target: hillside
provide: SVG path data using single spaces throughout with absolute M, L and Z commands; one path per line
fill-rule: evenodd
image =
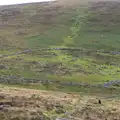
M 28 4 L 17 5 L 9 6 L 0 6 L 0 21 L 1 26 L 0 30 L 1 42 L 0 54 L 1 52 L 0 65 L 0 75 L 7 77 L 14 76 L 18 78 L 32 79 L 53 80 L 61 80 L 82 82 L 94 84 L 104 83 L 108 81 L 115 80 L 119 79 L 120 68 L 119 67 L 120 63 L 119 48 L 119 18 L 119 1 L 89 1 L 87 0 L 83 2 L 76 0 L 75 2 L 71 1 L 70 2 L 62 0 L 58 0 L 60 1 L 51 2 Z M 57 49 L 64 47 L 72 47 L 72 49 L 64 50 L 46 50 L 53 47 Z M 29 52 L 24 53 L 23 50 L 28 50 Z M 22 52 L 22 55 L 17 53 Z M 5 56 L 7 57 L 2 57 L 2 55 Z M 73 38 L 71 39 L 71 35 Z
M 98 96 L 90 95 L 86 95 L 74 93 L 66 93 L 58 92 L 44 91 L 36 90 L 24 89 L 12 87 L 0 86 L 1 95 L 0 96 L 0 116 L 1 120 L 94 120 L 105 120 L 107 119 L 112 120 L 114 119 L 119 120 L 120 116 L 119 99 L 115 98 L 112 99 L 102 98 Z M 100 101 L 102 102 L 100 104 L 99 100 Z
M 1 44 L 10 44 L 19 46 L 24 43 L 24 46 L 29 47 L 46 47 L 54 45 L 60 45 L 63 40 L 66 36 L 70 35 L 70 28 L 76 19 L 77 18 L 81 20 L 82 18 L 83 17 L 78 18 L 78 16 L 86 16 L 84 21 L 82 21 L 83 26 L 82 24 L 78 37 L 74 40 L 76 46 L 79 47 L 99 49 L 115 49 L 113 50 L 119 49 L 119 31 L 118 33 L 120 26 L 119 21 L 120 17 L 119 12 L 120 7 L 119 6 L 120 3 L 117 1 L 104 1 L 98 2 L 100 1 L 94 2 L 96 1 L 87 0 L 84 2 L 77 0 L 74 3 L 73 1 L 69 2 L 66 0 L 58 0 L 60 1 L 52 2 L 39 3 L 11 6 L 1 6 L 0 15 L 0 30 Z
M 31 3 L 27 4 L 4 6 L 0 6 L 0 119 L 3 120 L 76 120 L 119 120 L 120 116 L 119 102 L 120 88 L 120 33 L 119 35 L 120 27 L 120 1 L 98 0 L 58 0 L 53 2 Z

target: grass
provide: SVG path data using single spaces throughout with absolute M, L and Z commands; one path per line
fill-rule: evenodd
M 14 87 L 21 88 L 31 89 L 40 90 L 54 91 L 58 92 L 56 91 L 60 92 L 67 93 L 71 92 L 69 93 L 75 93 L 83 95 L 94 95 L 100 97 L 104 97 L 106 98 L 111 96 L 115 96 L 119 95 L 119 91 L 120 89 L 115 87 L 113 88 L 115 89 L 107 88 L 108 89 L 104 88 L 99 87 L 101 88 L 91 88 L 93 87 L 89 88 L 81 87 L 68 86 L 64 87 L 56 84 L 51 85 L 50 84 L 48 88 L 46 85 L 36 84 L 20 84 L 22 85 L 18 84 L 0 84 L 1 86 L 5 87 L 16 88 Z
M 105 19 L 106 15 L 101 16 L 101 12 L 98 10 L 94 10 L 92 11 L 87 8 L 94 5 L 89 4 L 84 7 L 79 7 L 79 11 L 77 6 L 73 6 L 73 8 L 64 8 L 57 5 L 56 8 L 59 8 L 55 11 L 49 10 L 48 13 L 54 17 L 43 20 L 47 23 L 42 23 L 43 21 L 38 19 L 43 14 L 44 18 L 46 14 L 45 10 L 50 7 L 44 8 L 43 4 L 40 10 L 40 6 L 36 8 L 33 3 L 33 5 L 22 5 L 22 8 L 25 14 L 21 13 L 20 19 L 16 15 L 15 18 L 22 24 L 18 27 L 17 23 L 13 26 L 9 26 L 12 24 L 10 20 L 9 25 L 5 28 L 0 30 L 0 35 L 3 39 L 7 36 L 5 41 L 6 45 L 9 37 L 11 38 L 11 42 L 17 44 L 15 46 L 24 47 L 15 43 L 16 40 L 21 41 L 17 43 L 23 42 L 26 46 L 25 47 L 32 49 L 34 52 L 30 54 L 21 55 L 17 56 L 10 56 L 6 58 L 0 58 L 0 65 L 5 65 L 9 67 L 6 69 L 0 69 L 0 75 L 18 75 L 22 77 L 28 78 L 49 79 L 64 81 L 69 81 L 84 82 L 94 84 L 103 83 L 107 81 L 119 79 L 120 77 L 119 73 L 120 69 L 118 65 L 109 65 L 114 63 L 119 64 L 120 56 L 118 55 L 111 55 L 107 53 L 90 52 L 90 55 L 86 52 L 64 51 L 65 52 L 51 50 L 51 51 L 34 51 L 34 47 L 38 49 L 45 47 L 45 48 L 58 47 L 62 47 L 64 40 L 67 36 L 71 36 L 70 28 L 73 27 L 73 23 L 78 20 L 79 22 L 81 19 L 81 17 L 85 16 L 85 21 L 83 21 L 77 34 L 78 36 L 74 39 L 73 44 L 74 42 L 74 47 L 86 49 L 87 52 L 89 49 L 96 50 L 106 50 L 110 51 L 119 50 L 119 38 L 120 36 L 118 32 L 119 28 L 119 23 L 113 22 L 115 25 L 108 24 L 107 28 L 104 24 L 107 24 Z M 10 48 L 8 49 L 4 46 L 4 50 L 0 49 L 0 54 L 7 54 L 15 52 L 20 51 L 18 48 L 14 49 Z M 30 24 L 23 25 L 23 21 L 26 21 L 28 20 Z M 26 34 L 15 34 L 16 30 L 17 32 L 21 31 Z M 67 88 L 72 89 L 78 91 L 81 89 L 73 88 Z M 109 29 L 109 31 L 105 32 L 104 29 Z M 54 89 L 56 89 L 57 85 L 54 85 Z M 54 4 L 53 6 L 49 8 L 55 8 Z M 39 20 L 39 23 L 34 22 Z M 36 11 L 37 15 L 35 15 L 35 11 Z M 34 13 L 31 14 L 32 10 Z M 59 91 L 61 89 L 58 87 Z M 98 21 L 98 17 L 100 20 Z M 53 55 L 53 53 L 57 55 Z M 108 5 L 106 8 L 107 9 Z
M 75 82 L 79 82 L 77 83 L 82 82 L 92 84 L 98 84 L 107 82 L 114 79 L 113 78 L 112 76 L 107 76 L 93 75 L 80 75 L 78 76 L 49 76 L 50 79 L 62 81 L 67 82 L 68 81 Z M 115 80 L 120 77 L 118 76 L 114 77 Z
M 84 24 L 81 28 L 79 35 L 75 40 L 75 45 L 78 47 L 82 47 L 98 49 L 100 48 L 103 49 L 119 49 L 119 32 L 118 34 L 119 28 L 119 23 L 115 22 L 113 22 L 120 19 L 119 18 L 119 17 L 112 18 L 112 16 L 114 16 L 119 13 L 119 11 L 111 10 L 109 10 L 109 5 L 107 6 L 106 7 L 106 11 L 103 12 L 105 12 L 109 11 L 109 13 L 113 12 L 112 13 L 110 17 L 111 20 L 115 20 L 112 22 L 109 22 L 112 24 L 108 24 L 107 27 L 103 24 L 107 24 L 105 19 L 107 15 L 102 15 L 101 11 L 98 10 L 99 6 L 97 10 L 88 10 L 90 9 L 87 7 L 95 6 L 90 4 L 85 4 L 84 7 L 79 7 L 80 10 L 78 12 L 78 6 L 73 6 L 72 8 L 66 7 L 67 8 L 59 7 L 59 3 L 56 5 L 52 4 L 52 6 L 47 5 L 47 8 L 44 8 L 44 5 L 40 4 L 26 5 L 18 6 L 18 8 L 22 8 L 23 12 L 22 11 L 20 17 L 16 16 L 15 17 L 19 24 L 15 22 L 14 26 L 10 26 L 11 24 L 11 20 L 9 24 L 6 28 L 0 30 L 0 36 L 6 39 L 6 43 L 10 37 L 12 39 L 10 40 L 12 44 L 18 44 L 14 41 L 20 41 L 17 43 L 23 42 L 27 43 L 26 45 L 33 48 L 37 46 L 42 47 L 48 47 L 52 45 L 60 45 L 64 38 L 70 34 L 70 28 L 77 17 L 86 16 L 87 16 Z M 54 16 L 43 21 L 45 22 L 49 19 L 50 23 L 43 24 L 41 19 L 38 19 L 41 17 L 41 13 L 44 17 L 46 14 L 45 10 L 49 8 L 49 7 L 55 9 L 56 6 L 56 11 L 52 10 L 53 9 L 49 10 L 48 14 Z M 24 31 L 25 35 L 18 35 L 14 33 L 17 31 Z M 110 32 L 104 32 L 103 30 L 107 28 Z M 99 42 L 94 44 L 90 41 L 92 41 Z M 96 21 L 93 19 L 99 19 L 100 17 L 100 21 Z M 24 25 L 23 22 L 30 21 Z M 80 5 L 84 3 L 80 2 L 77 4 Z M 101 34 L 105 35 L 103 36 L 105 37 L 101 37 Z M 39 20 L 39 23 L 34 22 Z M 89 30 L 91 32 L 85 32 Z M 34 6 L 38 5 L 38 7 Z M 35 14 L 33 13 L 37 13 L 37 15 Z M 20 27 L 18 26 L 20 23 Z M 92 27 L 89 25 L 93 25 Z M 94 30 L 94 32 L 91 31 Z M 96 31 L 100 30 L 99 31 L 99 32 Z
M 4 63 L 13 69 L 2 70 L 0 71 L 2 76 L 3 73 L 5 75 L 18 74 L 25 77 L 31 78 L 43 76 L 51 76 L 55 79 L 57 79 L 57 74 L 55 78 L 54 77 L 53 75 L 51 75 L 50 70 L 54 70 L 54 72 L 57 70 L 62 70 L 60 69 L 65 68 L 69 71 L 67 72 L 71 71 L 72 75 L 69 76 L 67 73 L 64 77 L 59 77 L 58 75 L 58 79 L 62 80 L 66 80 L 81 81 L 86 81 L 90 83 L 98 82 L 103 82 L 105 81 L 119 78 L 119 72 L 120 68 L 119 67 L 105 64 L 95 63 L 93 62 L 94 58 L 94 56 L 93 55 L 93 59 L 91 55 L 89 59 L 89 56 L 82 55 L 84 57 L 75 59 L 74 57 L 70 55 L 66 55 L 66 53 L 56 52 L 59 55 L 57 56 L 56 56 L 48 58 L 44 58 L 44 55 L 24 55 L 17 57 L 12 57 L 4 58 L 3 61 L 6 60 L 8 61 Z M 44 70 L 44 72 L 42 73 L 37 74 L 35 70 L 41 71 L 39 70 Z M 18 65 L 18 61 L 14 60 L 17 58 L 21 58 L 23 60 L 19 60 L 19 64 Z M 48 69 L 44 68 L 44 65 L 48 67 L 49 71 L 47 72 L 46 70 Z M 56 65 L 57 68 L 51 68 L 52 65 Z M 37 62 L 38 66 L 33 63 L 31 62 Z M 114 61 L 116 58 L 114 59 L 114 57 L 110 56 Z M 51 52 L 45 53 L 47 54 L 51 54 L 52 50 Z M 59 65 L 59 63 L 62 63 L 62 66 Z M 104 57 L 107 54 L 103 54 Z M 73 61 L 71 60 L 76 59 Z M 120 57 L 118 56 L 117 56 L 118 58 Z M 27 67 L 28 65 L 29 69 Z M 86 74 L 87 72 L 88 74 L 88 75 Z M 45 78 L 43 77 L 42 77 L 43 79 Z M 98 62 L 97 59 L 96 61 Z M 49 77 L 48 78 L 49 80 Z
M 111 31 L 107 32 L 103 32 L 106 28 L 106 26 L 104 26 L 105 21 L 104 18 L 106 16 L 102 16 L 100 22 L 95 21 L 88 21 L 92 18 L 96 19 L 100 17 L 101 12 L 97 11 L 95 15 L 94 13 L 93 15 L 94 11 L 90 11 L 87 7 L 89 6 L 84 7 L 81 7 L 79 11 L 77 13 L 77 8 L 71 11 L 69 8 L 69 13 L 66 8 L 66 14 L 62 16 L 58 16 L 57 17 L 61 20 L 59 21 L 57 20 L 55 20 L 59 23 L 55 26 L 53 25 L 49 30 L 48 28 L 46 34 L 42 35 L 38 35 L 29 37 L 26 38 L 29 45 L 29 46 L 34 47 L 38 46 L 42 47 L 46 47 L 54 45 L 60 45 L 64 38 L 69 35 L 71 34 L 70 31 L 70 27 L 71 27 L 73 22 L 77 17 L 78 16 L 82 16 L 86 15 L 87 16 L 85 22 L 81 28 L 78 34 L 79 34 L 77 38 L 74 41 L 76 47 L 90 48 L 95 49 L 104 49 L 108 50 L 119 49 L 119 33 L 116 31 L 119 31 L 118 25 L 117 23 L 113 23 L 115 24 L 114 27 L 111 27 L 110 23 L 107 29 Z M 60 24 L 62 23 L 60 21 L 66 21 L 65 19 L 67 19 L 67 22 L 71 24 L 67 25 L 64 23 Z M 95 25 L 91 27 L 88 26 L 92 24 L 96 24 Z M 70 16 L 67 18 L 64 18 L 63 16 Z M 71 18 L 74 20 L 70 22 L 69 20 Z M 99 30 L 98 32 L 96 31 Z M 91 32 L 86 32 L 89 31 Z M 95 32 L 92 32 L 93 31 Z
M 61 93 L 63 92 L 42 91 L 34 90 L 22 89 L 14 87 L 2 86 L 0 84 L 0 89 L 2 93 L 0 96 L 4 98 L 0 100 L 1 104 L 3 103 L 5 106 L 5 111 L 1 111 L 0 114 L 1 119 L 6 120 L 11 119 L 9 120 L 21 119 L 19 120 L 29 119 L 30 116 L 32 120 L 33 119 L 41 119 L 41 117 L 46 120 L 47 120 L 47 118 L 51 119 L 62 118 L 66 118 L 70 119 L 70 116 L 72 113 L 73 119 L 78 119 L 83 118 L 81 119 L 86 119 L 86 115 L 88 120 L 93 118 L 94 117 L 96 119 L 102 118 L 103 119 L 115 119 L 113 118 L 119 119 L 119 101 L 117 98 L 113 98 L 115 100 L 110 100 L 112 97 L 108 100 L 105 98 L 100 97 L 102 96 L 94 96 L 94 94 L 84 95 L 80 93 Z M 66 112 L 64 113 L 57 113 L 56 110 L 62 110 Z M 85 90 L 89 93 L 90 93 L 90 91 L 96 92 L 94 89 L 89 91 Z M 109 96 L 113 95 L 112 94 L 111 90 L 110 92 L 109 90 Z M 7 106 L 7 104 L 12 104 L 12 109 L 11 106 Z M 98 103 L 99 100 L 101 100 L 101 104 Z M 100 93 L 100 88 L 97 92 Z M 105 97 L 107 97 L 106 93 L 105 95 L 104 93 Z M 29 113 L 29 116 L 27 116 L 27 113 Z M 94 111 L 94 116 L 93 114 Z M 27 108 L 27 112 L 26 110 Z M 83 114 L 84 112 L 84 116 Z
M 104 117 L 109 119 L 109 115 L 113 120 L 113 116 L 117 116 L 117 113 L 111 115 L 112 114 L 108 112 L 113 109 L 107 107 L 110 105 L 115 106 L 111 103 L 106 105 L 106 99 L 115 96 L 119 96 L 120 89 L 120 85 L 109 86 L 108 88 L 100 87 L 67 86 L 61 85 L 54 82 L 50 84 L 37 82 L 40 80 L 48 80 L 64 82 L 86 83 L 94 85 L 99 84 L 103 84 L 109 81 L 114 80 L 120 80 L 120 55 L 115 55 L 107 53 L 99 52 L 90 52 L 90 50 L 96 50 L 119 51 L 120 41 L 120 36 L 118 32 L 120 30 L 119 25 L 119 17 L 112 17 L 119 13 L 119 9 L 117 6 L 115 7 L 116 11 L 112 10 L 108 10 L 109 6 L 110 5 L 106 6 L 106 10 L 102 11 L 98 10 L 98 6 L 96 11 L 95 9 L 92 11 L 87 8 L 94 5 L 84 3 L 85 7 L 81 7 L 82 2 L 80 0 L 77 5 L 71 4 L 71 8 L 68 3 L 66 7 L 62 7 L 65 5 L 65 2 L 61 3 L 63 5 L 58 5 L 58 3 L 49 5 L 38 4 L 29 4 L 18 6 L 18 8 L 22 9 L 21 14 L 17 16 L 14 16 L 14 20 L 8 19 L 8 25 L 4 26 L 2 30 L 0 27 L 0 43 L 2 47 L 0 47 L 0 55 L 15 53 L 24 50 L 17 47 L 29 49 L 33 49 L 31 53 L 21 55 L 9 56 L 4 58 L 0 58 L 0 77 L 5 76 L 16 76 L 21 77 L 17 79 L 4 80 L 3 83 L 1 78 L 0 82 L 0 86 L 2 94 L 0 97 L 4 94 L 10 97 L 5 97 L 5 99 L 11 99 L 8 101 L 15 100 L 16 105 L 14 111 L 14 104 L 12 107 L 12 111 L 8 110 L 6 113 L 8 112 L 9 117 L 13 117 L 17 116 L 16 112 L 19 113 L 17 119 L 22 119 L 20 115 L 24 113 L 24 109 L 26 114 L 28 113 L 27 108 L 30 109 L 30 114 L 33 115 L 34 119 L 37 119 L 35 113 L 36 112 L 32 113 L 32 107 L 35 110 L 42 108 L 45 116 L 50 118 L 55 117 L 55 118 L 60 117 L 68 117 L 67 115 L 61 114 L 57 115 L 55 110 L 47 111 L 44 106 L 48 105 L 50 99 L 50 105 L 54 105 L 60 103 L 63 105 L 62 101 L 66 102 L 64 107 L 68 112 L 74 108 L 78 114 L 72 114 L 79 119 L 85 115 L 92 119 L 94 111 L 94 117 L 98 118 L 102 116 L 96 116 L 105 113 Z M 69 47 L 64 45 L 64 39 L 72 34 L 70 30 L 76 20 L 80 21 L 82 16 L 86 16 L 84 21 L 80 25 L 80 29 L 77 34 L 78 36 L 74 39 L 73 44 L 74 48 L 78 48 L 85 49 L 82 51 L 62 51 L 50 50 L 44 51 L 40 48 L 50 48 Z M 102 100 L 102 104 L 94 104 L 94 100 L 91 102 L 86 103 L 88 99 L 91 95 L 97 97 Z M 76 105 L 68 102 L 66 100 L 74 102 L 75 94 L 80 94 L 81 98 L 76 97 L 81 101 L 77 101 Z M 20 79 L 20 78 L 27 78 L 31 79 L 33 78 L 36 83 L 32 83 L 32 81 Z M 65 93 L 74 95 L 70 98 L 65 96 Z M 111 12 L 111 16 L 107 15 L 100 15 L 107 12 Z M 38 91 L 43 90 L 38 96 L 34 96 Z M 58 91 L 64 94 L 64 99 L 59 93 L 55 93 Z M 0 113 L 0 118 L 4 120 L 4 115 Z M 17 101 L 23 106 L 19 107 L 16 107 L 18 104 Z M 50 90 L 52 94 L 55 94 L 54 99 L 49 92 Z M 9 44 L 10 47 L 3 46 L 3 44 Z M 21 112 L 16 110 L 22 108 Z M 24 88 L 27 88 L 25 93 L 23 87 Z M 45 16 L 44 20 L 40 19 Z M 15 48 L 10 45 L 15 45 Z M 105 108 L 106 112 L 102 110 Z M 102 113 L 98 112 L 100 109 Z M 19 24 L 14 21 L 15 19 Z M 31 95 L 27 100 L 26 98 Z M 27 120 L 27 115 L 26 118 L 22 118 Z M 14 8 L 10 9 L 14 11 Z M 112 19 L 112 22 L 108 21 Z M 0 24 L 4 24 L 1 22 L 0 20 Z M 59 99 L 59 102 L 55 101 Z M 103 101 L 102 97 L 105 98 Z M 20 88 L 22 88 L 20 93 Z M 31 91 L 31 94 L 28 92 Z M 116 100 L 116 97 L 113 98 Z M 21 93 L 21 97 L 19 96 Z M 25 95 L 25 99 L 23 96 Z M 87 95 L 87 97 L 83 96 Z M 77 109 L 79 106 L 79 110 Z M 114 110 L 116 112 L 115 107 Z
M 66 36 L 68 33 L 68 29 L 65 25 L 64 27 L 56 27 L 58 28 L 55 27 L 49 30 L 45 33 L 45 35 L 32 36 L 27 38 L 26 38 L 28 43 L 30 47 L 45 47 L 53 45 L 57 45 L 61 44 L 61 42 L 65 35 Z

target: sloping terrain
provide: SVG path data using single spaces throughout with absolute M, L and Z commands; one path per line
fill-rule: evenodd
M 114 100 L 110 99 L 102 98 L 99 96 L 92 96 L 94 95 L 89 96 L 83 95 L 76 93 L 67 93 L 47 91 L 42 91 L 26 89 L 20 89 L 20 88 L 0 86 L 0 119 L 3 120 L 52 120 L 101 120 L 111 120 L 116 119 L 114 120 L 119 120 L 120 116 L 120 111 L 119 107 L 120 103 L 119 104 L 119 99 L 114 98 Z
M 33 81 L 37 83 L 39 82 L 34 79 L 41 80 L 51 80 L 66 81 L 83 82 L 91 84 L 103 84 L 106 82 L 116 80 L 120 78 L 120 70 L 119 41 L 119 21 L 119 5 L 119 1 L 89 1 L 87 0 L 83 2 L 77 0 L 73 2 L 74 1 L 70 1 L 58 0 L 60 1 L 51 2 L 28 4 L 8 6 L 0 6 L 0 22 L 1 26 L 0 31 L 1 40 L 0 55 L 1 53 L 0 62 L 0 67 L 1 83 L 14 84 L 18 84 L 22 85 L 26 83 L 26 78 L 29 85 Z M 72 47 L 67 50 L 58 51 L 62 47 Z M 59 85 L 57 88 L 55 83 L 52 89 L 59 89 Z M 115 85 L 114 88 L 119 90 L 119 85 Z M 75 38 L 71 40 L 71 35 L 75 35 Z M 53 50 L 47 50 L 53 47 L 57 49 Z M 28 53 L 24 53 L 25 49 L 29 51 Z M 46 87 L 41 86 L 42 90 Z M 7 80 L 9 77 L 11 81 Z M 78 91 L 81 89 L 74 89 Z M 79 50 L 75 49 L 79 48 Z
M 35 47 L 39 46 L 40 47 L 47 47 L 53 45 L 60 45 L 64 38 L 69 35 L 71 34 L 70 29 L 70 28 L 78 16 L 88 16 L 85 19 L 84 24 L 81 28 L 79 32 L 78 37 L 74 40 L 75 44 L 75 46 L 80 47 L 99 49 L 119 49 L 119 8 L 119 1 L 100 1 L 102 2 L 96 1 L 86 0 L 85 2 L 76 0 L 77 1 L 58 0 L 60 1 L 51 2 L 39 3 L 11 6 L 4 6 L 0 8 L 0 28 L 1 44 L 10 44 L 19 46 L 23 46 L 29 47 L 27 46 Z M 78 19 L 80 20 L 82 18 L 81 17 Z M 78 11 L 76 10 L 81 9 Z
M 119 120 L 120 118 L 119 100 L 120 84 L 120 47 L 119 33 L 120 29 L 120 2 L 116 1 L 80 0 L 57 0 L 59 1 L 52 2 L 34 3 L 9 6 L 0 6 L 0 85 L 0 119 L 3 120 L 76 120 Z M 46 91 L 40 91 L 42 90 L 48 90 Z

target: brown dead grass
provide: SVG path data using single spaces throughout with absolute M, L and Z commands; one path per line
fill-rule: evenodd
M 43 113 L 46 111 L 48 112 L 51 111 L 58 109 L 63 110 L 62 112 L 68 110 L 66 108 L 70 107 L 71 116 L 68 116 L 70 120 L 115 120 L 119 120 L 120 116 L 120 100 L 107 100 L 107 99 L 98 98 L 95 96 L 81 95 L 74 93 L 67 93 L 48 91 L 35 90 L 27 89 L 17 88 L 0 86 L 0 110 L 1 110 L 0 114 L 4 114 L 5 115 L 9 118 L 11 115 L 13 118 L 22 117 L 28 116 L 24 119 L 28 119 L 29 118 L 30 120 L 34 117 L 39 117 L 39 118 L 44 116 L 45 117 Z M 101 105 L 100 103 L 99 105 L 98 100 L 101 99 Z M 43 118 L 46 120 L 47 120 L 47 118 Z M 12 117 L 11 120 L 13 120 Z
M 40 117 L 44 117 L 45 120 L 47 120 L 47 118 L 44 114 L 44 112 L 48 111 L 47 112 L 55 110 L 59 111 L 63 113 L 65 112 L 65 106 L 69 106 L 76 104 L 77 101 L 79 97 L 79 95 L 74 95 L 74 96 L 71 94 L 57 92 L 47 91 L 32 90 L 28 89 L 15 88 L 9 87 L 5 87 L 1 86 L 0 89 L 0 118 L 1 116 L 4 118 L 3 120 L 5 119 L 5 117 L 10 120 L 15 120 L 13 119 L 19 120 L 19 119 L 23 120 L 22 116 L 23 117 L 27 120 L 27 119 L 32 120 L 35 118 L 35 120 L 39 119 L 41 120 L 42 118 Z

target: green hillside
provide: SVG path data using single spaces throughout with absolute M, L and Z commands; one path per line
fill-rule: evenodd
M 120 2 L 112 1 L 106 1 L 96 2 L 91 0 L 87 0 L 84 2 L 76 0 L 75 2 L 72 0 L 70 2 L 66 0 L 60 0 L 56 2 L 51 2 L 28 4 L 9 6 L 0 6 L 0 45 L 3 47 L 0 47 L 0 55 L 8 55 L 7 57 L 0 57 L 0 75 L 5 77 L 8 76 L 19 76 L 22 86 L 25 82 L 21 80 L 22 77 L 27 78 L 31 78 L 40 79 L 44 80 L 49 79 L 61 81 L 66 81 L 83 82 L 91 84 L 95 84 L 104 83 L 111 80 L 115 80 L 120 78 L 120 66 L 120 54 L 111 54 L 112 51 L 119 51 L 120 39 L 119 31 L 120 27 L 120 12 L 119 14 L 120 6 Z M 67 47 L 75 49 L 75 48 L 79 48 L 79 51 L 73 50 L 58 51 L 54 50 L 41 50 L 41 48 L 52 48 L 52 47 L 56 48 Z M 9 54 L 23 51 L 26 49 L 31 49 L 32 51 L 30 53 L 10 56 Z M 62 87 L 55 84 L 46 89 L 55 89 L 62 90 Z M 68 87 L 68 90 L 78 91 L 82 88 Z M 34 85 L 37 88 L 45 89 L 44 85 L 40 85 L 40 87 L 38 83 Z M 119 85 L 113 87 L 116 91 L 119 90 Z M 12 79 L 12 85 L 17 83 Z M 7 80 L 1 83 L 9 83 Z M 27 84 L 31 83 L 29 80 Z
M 82 47 L 100 49 L 108 49 L 108 47 L 112 49 L 119 49 L 119 25 L 120 27 L 119 21 L 120 17 L 119 10 L 120 9 L 119 5 L 120 3 L 115 1 L 107 1 L 97 2 L 93 1 L 85 2 L 85 3 L 76 1 L 75 0 L 76 4 L 71 3 L 65 4 L 67 1 L 66 2 L 61 0 L 61 1 L 49 3 L 48 2 L 44 3 L 26 4 L 25 5 L 7 6 L 1 7 L 1 12 L 0 21 L 1 27 L 0 31 L 1 41 L 2 44 L 12 44 L 17 45 L 25 42 L 27 47 L 29 46 L 34 47 L 38 46 L 42 47 L 54 45 L 58 45 L 63 41 L 64 37 L 65 37 L 71 34 L 70 32 L 70 28 L 74 23 L 76 20 L 81 21 L 81 27 L 79 33 L 78 31 L 78 36 L 74 41 L 75 45 L 78 47 Z M 2 41 L 4 38 L 4 42 Z M 65 2 L 64 4 L 62 3 Z

